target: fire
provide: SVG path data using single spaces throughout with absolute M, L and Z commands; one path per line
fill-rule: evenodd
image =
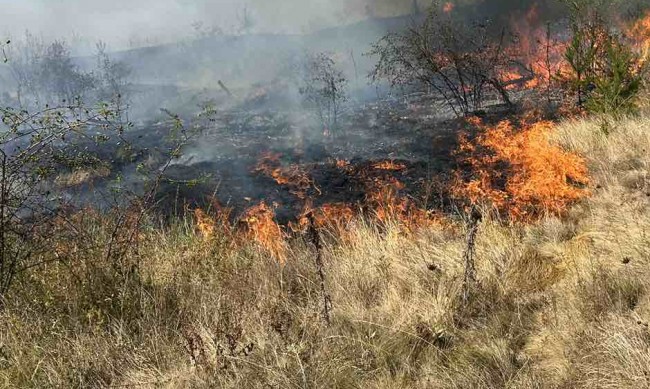
M 443 12 L 448 14 L 452 12 L 455 8 L 455 4 L 451 2 L 446 2 L 443 6 Z
M 511 22 L 512 29 L 516 37 L 515 43 L 506 48 L 506 52 L 510 58 L 517 59 L 507 68 L 502 70 L 500 76 L 501 81 L 507 89 L 532 89 L 549 86 L 555 77 L 569 72 L 569 66 L 564 59 L 567 43 L 559 39 L 554 35 L 550 25 L 540 26 L 538 22 L 539 14 L 536 2 L 522 17 Z
M 350 164 L 351 163 L 347 160 L 337 159 L 335 163 L 337 168 L 347 168 Z
M 334 203 L 321 206 L 316 214 L 316 225 L 321 228 L 334 227 L 336 230 L 341 231 L 349 226 L 356 215 L 355 211 L 350 204 L 342 203 Z
M 377 178 L 373 180 L 365 199 L 366 205 L 371 211 L 374 218 L 383 225 L 394 223 L 407 233 L 411 233 L 423 228 L 430 227 L 435 225 L 442 226 L 444 218 L 440 215 L 429 211 L 420 207 L 410 198 L 401 193 L 405 187 L 402 182 L 392 177 L 385 178 Z
M 214 237 L 219 233 L 225 236 L 229 236 L 233 233 L 231 221 L 232 208 L 224 207 L 214 198 L 210 198 L 211 207 L 211 211 L 207 212 L 200 208 L 195 209 L 194 212 L 196 227 L 200 235 L 206 240 L 208 240 Z
M 246 211 L 241 219 L 241 223 L 246 227 L 243 237 L 254 242 L 274 257 L 280 264 L 285 264 L 288 254 L 288 245 L 286 241 L 286 234 L 275 220 L 275 209 L 262 202 L 257 205 L 250 208 Z
M 642 55 L 643 60 L 646 61 L 650 58 L 650 11 L 647 11 L 644 16 L 632 24 L 627 30 L 627 37 L 631 40 L 633 45 Z
M 487 203 L 514 221 L 529 221 L 537 219 L 547 213 L 556 215 L 563 214 L 571 204 L 589 195 L 589 190 L 583 187 L 589 183 L 587 167 L 582 157 L 565 151 L 550 142 L 549 137 L 553 130 L 553 123 L 544 121 L 531 124 L 523 123 L 519 129 L 511 122 L 506 120 L 493 127 L 487 127 L 476 121 L 482 131 L 473 141 L 463 135 L 457 153 L 468 171 L 457 171 L 452 193 L 473 203 Z
M 267 152 L 263 154 L 253 172 L 261 173 L 274 179 L 279 185 L 288 186 L 291 193 L 302 199 L 306 198 L 306 192 L 313 186 L 313 182 L 308 173 L 304 171 L 297 165 L 291 165 L 287 167 L 282 166 L 280 159 L 282 155 L 278 153 Z
M 373 166 L 374 169 L 382 170 L 395 171 L 400 171 L 406 169 L 406 165 L 402 163 L 397 163 L 393 161 L 385 160 L 387 161 L 376 162 Z
M 296 223 L 290 223 L 290 228 L 295 232 L 306 232 L 310 225 L 310 216 L 314 223 L 314 227 L 331 231 L 342 237 L 349 228 L 357 214 L 352 205 L 345 203 L 328 203 L 314 209 L 311 202 L 307 202 Z
M 399 191 L 404 188 L 403 184 L 399 181 L 394 179 L 384 183 L 378 184 L 376 189 L 368 193 L 366 197 L 366 201 L 373 209 L 374 215 L 379 222 L 386 223 L 392 221 L 399 221 L 401 216 L 405 214 L 408 207 L 408 202 L 399 195 Z
M 200 234 L 204 239 L 209 239 L 215 236 L 216 225 L 215 220 L 208 216 L 204 210 L 197 208 L 194 212 L 195 217 L 196 221 L 196 226 Z

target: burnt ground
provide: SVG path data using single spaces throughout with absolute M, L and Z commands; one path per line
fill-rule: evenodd
M 197 207 L 205 207 L 217 200 L 220 205 L 232 208 L 234 215 L 241 214 L 245 209 L 262 201 L 277 205 L 277 218 L 282 224 L 292 220 L 302 209 L 308 197 L 316 206 L 328 203 L 360 204 L 370 190 L 393 178 L 405 185 L 400 193 L 426 208 L 442 207 L 443 195 L 436 184 L 448 177 L 454 166 L 453 150 L 457 147 L 457 134 L 463 123 L 444 110 L 444 103 L 435 97 L 415 95 L 408 97 L 354 105 L 341 116 L 341 132 L 324 136 L 307 114 L 273 109 L 229 110 L 219 113 L 217 121 L 198 138 L 184 149 L 182 155 L 167 170 L 157 198 L 157 207 L 161 213 L 169 215 Z M 118 180 L 137 191 L 142 189 L 141 180 L 137 178 L 136 164 L 159 166 L 165 158 L 165 139 L 169 131 L 169 124 L 157 123 L 131 130 L 130 136 L 141 151 L 126 163 L 113 155 L 113 173 L 105 182 Z M 310 178 L 312 184 L 297 193 L 294 183 L 280 185 L 271 177 L 254 169 L 266 151 L 279 154 L 278 166 L 284 168 L 293 167 Z M 97 203 L 107 191 L 103 184 L 95 182 L 66 189 L 69 195 Z M 379 170 L 372 165 L 381 161 L 391 161 L 404 166 L 398 170 Z M 493 106 L 488 115 L 503 117 L 503 111 Z M 120 153 L 118 149 L 105 148 L 105 157 Z M 337 160 L 349 162 L 344 166 L 337 165 Z
M 372 184 L 392 176 L 404 184 L 403 194 L 420 201 L 429 192 L 426 183 L 450 171 L 453 163 L 451 151 L 455 149 L 457 124 L 454 120 L 441 118 L 437 108 L 442 102 L 420 96 L 415 98 L 359 105 L 345 114 L 341 121 L 341 132 L 325 137 L 318 131 L 301 131 L 309 124 L 296 124 L 295 118 L 290 119 L 284 114 L 270 111 L 257 113 L 243 112 L 230 116 L 225 124 L 205 134 L 196 148 L 189 148 L 181 159 L 168 170 L 170 181 L 165 184 L 160 197 L 162 208 L 179 210 L 187 207 L 204 206 L 213 194 L 222 205 L 234 208 L 235 214 L 261 201 L 278 204 L 277 217 L 280 222 L 291 221 L 304 205 L 304 197 L 312 200 L 315 205 L 342 202 L 353 204 L 362 202 Z M 264 152 L 278 153 L 281 167 L 297 167 L 314 181 L 302 194 L 297 194 L 292 184 L 280 185 L 272 178 L 254 170 Z M 376 169 L 372 165 L 383 160 L 393 161 L 406 167 L 395 171 Z M 350 162 L 345 166 L 337 166 L 337 160 Z M 184 181 L 200 179 L 188 186 Z

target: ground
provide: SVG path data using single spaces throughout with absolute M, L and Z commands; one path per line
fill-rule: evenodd
M 478 283 L 465 304 L 461 297 L 466 224 L 457 218 L 410 234 L 397 225 L 380 225 L 360 220 L 343 236 L 322 235 L 326 293 L 331 297 L 330 325 L 325 321 L 323 293 L 315 264 L 316 252 L 310 240 L 297 235 L 288 242 L 289 253 L 284 266 L 251 242 L 242 242 L 225 231 L 206 237 L 198 232 L 190 215 L 164 227 L 152 219 L 140 233 L 140 246 L 121 264 L 112 263 L 91 243 L 110 233 L 110 222 L 102 223 L 85 213 L 89 242 L 60 241 L 54 247 L 66 260 L 46 264 L 18 280 L 0 316 L 0 386 L 9 387 L 183 387 L 500 388 L 637 388 L 649 385 L 647 368 L 650 364 L 650 317 L 649 278 L 650 247 L 649 116 L 645 115 L 618 121 L 609 136 L 604 136 L 596 119 L 571 119 L 557 125 L 556 141 L 567 149 L 586 156 L 592 177 L 591 196 L 573 207 L 565 218 L 550 217 L 528 225 L 487 218 L 480 223 L 476 246 Z M 392 145 L 377 140 L 366 159 L 385 158 Z M 408 155 L 394 154 L 394 158 L 415 164 Z

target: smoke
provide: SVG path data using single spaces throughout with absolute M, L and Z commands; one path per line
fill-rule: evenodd
M 114 50 L 174 42 L 190 37 L 195 33 L 195 26 L 231 33 L 242 32 L 242 26 L 246 24 L 247 32 L 302 34 L 328 27 L 351 23 L 371 17 L 388 17 L 411 13 L 415 8 L 426 9 L 435 0 L 219 0 L 57 0 L 0 0 L 0 8 L 3 14 L 3 25 L 0 33 L 12 37 L 21 36 L 25 29 L 49 39 L 66 38 L 79 50 L 90 48 L 98 40 L 104 40 Z M 502 16 L 513 10 L 529 8 L 532 4 L 539 3 L 543 9 L 550 0 L 501 0 L 479 1 L 455 0 L 456 9 L 473 8 L 478 14 Z
M 245 13 L 253 31 L 263 33 L 306 33 L 316 29 L 354 22 L 365 18 L 370 15 L 381 16 L 392 16 L 410 12 L 413 0 L 245 0 L 115 0 L 111 1 L 97 0 L 0 0 L 0 8 L 3 14 L 3 25 L 0 33 L 15 37 L 28 30 L 50 39 L 65 38 L 81 45 L 101 39 L 115 49 L 177 41 L 192 34 L 194 25 L 198 22 L 205 26 L 215 27 L 225 32 L 237 32 L 241 27 Z

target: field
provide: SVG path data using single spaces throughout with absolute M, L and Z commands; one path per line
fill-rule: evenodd
M 100 250 L 92 251 L 91 246 L 67 247 L 68 259 L 44 265 L 18 280 L 0 317 L 0 384 L 4 387 L 240 387 L 487 388 L 624 388 L 650 386 L 649 277 L 650 248 L 649 115 L 618 121 L 610 136 L 603 135 L 596 120 L 574 119 L 560 123 L 554 135 L 557 143 L 588 158 L 592 195 L 574 206 L 564 219 L 548 218 L 526 225 L 486 219 L 480 223 L 476 243 L 477 287 L 465 303 L 461 298 L 465 225 L 460 219 L 427 227 L 412 235 L 400 227 L 358 220 L 345 236 L 322 236 L 323 284 L 317 272 L 316 251 L 308 239 L 292 239 L 284 267 L 256 244 L 242 244 L 221 228 L 207 237 L 197 229 L 190 214 L 167 229 L 150 219 L 139 233 L 140 245 L 124 259 L 139 271 L 116 272 Z M 86 214 L 88 230 L 98 240 L 111 231 L 100 215 Z M 325 318 L 323 288 L 331 298 L 329 318 Z M 53 239 L 53 248 L 75 243 Z
M 382 18 L 385 3 L 359 23 L 297 35 L 254 33 L 246 5 L 242 11 L 242 30 L 227 35 L 215 26 L 193 25 L 198 36 L 167 44 L 111 54 L 100 41 L 95 57 L 73 58 L 66 42 L 25 34 L 24 42 L 0 42 L 0 79 L 13 78 L 0 94 L 0 388 L 509 388 L 650 388 L 650 11 L 642 1 L 511 2 L 435 1 L 425 14 L 417 1 L 410 2 L 410 15 Z

